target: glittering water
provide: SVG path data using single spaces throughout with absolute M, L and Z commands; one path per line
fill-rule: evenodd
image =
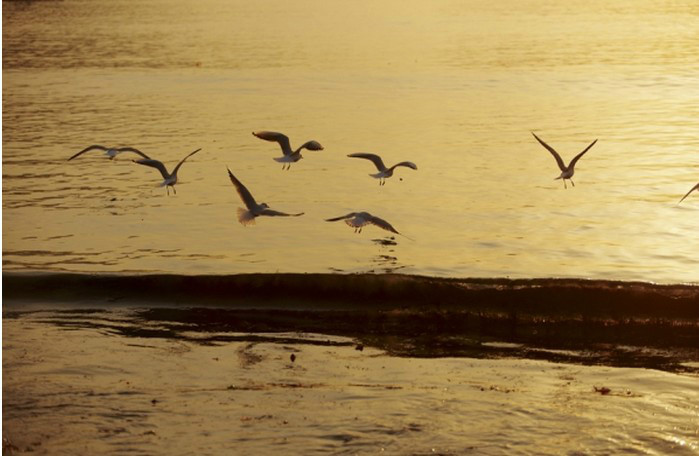
M 438 276 L 567 276 L 676 282 L 697 280 L 699 193 L 677 206 L 678 199 L 698 181 L 699 152 L 698 5 L 695 1 L 561 2 L 402 1 L 372 2 L 111 1 L 3 2 L 3 268 L 13 270 L 207 273 L 390 270 Z M 67 162 L 72 153 L 94 144 L 134 146 L 172 166 L 192 149 L 203 148 L 182 167 L 176 196 L 166 196 L 158 172 L 122 156 L 111 162 L 96 153 Z M 302 218 L 261 220 L 246 229 L 235 220 L 239 199 L 226 175 L 228 165 L 257 198 L 284 212 L 306 212 Z M 287 172 L 273 160 L 279 149 L 249 134 L 261 129 L 285 131 L 295 145 L 315 138 L 326 150 L 308 153 Z M 391 240 L 373 226 L 356 236 L 346 225 L 322 220 L 361 209 L 384 218 L 409 237 Z M 600 140 L 577 165 L 574 188 L 563 189 L 554 160 L 530 135 L 533 130 L 569 160 L 596 138 Z M 413 160 L 419 171 L 402 168 L 382 187 L 370 177 L 371 163 L 345 156 L 358 151 L 380 153 L 388 163 Z

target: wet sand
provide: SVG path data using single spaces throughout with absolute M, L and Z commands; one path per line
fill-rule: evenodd
M 626 452 L 649 454 L 696 454 L 699 450 L 699 379 L 696 374 L 669 372 L 653 369 L 594 366 L 505 357 L 479 359 L 449 356 L 432 358 L 397 356 L 355 338 L 299 332 L 236 332 L 153 319 L 146 322 L 140 317 L 141 308 L 88 309 L 56 309 L 3 315 L 3 430 L 5 454 L 108 454 L 127 451 L 132 454 L 467 454 L 615 454 Z M 511 344 L 485 343 L 493 348 L 509 348 Z
M 441 279 L 395 275 L 304 275 L 275 274 L 228 276 L 101 276 L 73 274 L 4 274 L 3 297 L 3 454 L 338 454 L 486 454 L 697 454 L 699 450 L 699 290 L 695 286 L 573 280 Z

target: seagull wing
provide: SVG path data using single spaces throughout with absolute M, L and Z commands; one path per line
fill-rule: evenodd
M 568 167 L 572 169 L 580 158 L 597 142 L 597 139 L 591 143 L 587 148 L 573 158 L 570 163 Z
M 253 197 L 247 188 L 235 177 L 231 171 L 227 167 L 229 178 L 236 188 L 237 192 L 248 209 L 251 211 L 257 208 L 258 205 Z
M 385 171 L 386 168 L 380 156 L 375 154 L 367 153 L 354 153 L 346 156 L 350 157 L 355 158 L 360 158 L 367 159 L 373 162 L 376 167 L 378 171 Z
M 326 219 L 325 220 L 325 221 L 332 222 L 350 218 L 355 216 L 356 214 L 356 212 L 352 212 L 345 215 L 337 217 Z
M 186 160 L 191 156 L 195 154 L 201 150 L 201 148 L 198 149 L 190 153 L 181 160 L 174 169 L 172 173 L 172 175 L 176 175 L 179 169 Z
M 163 163 L 158 160 L 152 159 L 141 159 L 137 160 L 132 160 L 136 163 L 155 168 L 159 170 L 164 179 L 169 179 L 170 175 L 165 167 Z
M 267 208 L 260 212 L 260 215 L 271 216 L 295 216 L 293 217 L 304 215 L 304 212 L 300 213 L 290 214 L 277 211 Z
M 301 149 L 305 149 L 304 148 L 309 150 L 314 151 L 324 150 L 323 146 L 315 140 L 310 140 L 312 141 L 308 141 L 301 146 Z
M 287 156 L 292 154 L 289 138 L 285 135 L 278 132 L 264 131 L 254 132 L 252 134 L 257 137 L 264 140 L 268 141 L 277 142 L 280 146 L 284 155 Z
M 699 183 L 698 183 L 691 189 L 686 193 L 678 203 L 678 204 L 680 203 L 695 190 L 699 189 Z
M 554 157 L 561 171 L 566 171 L 567 168 L 559 154 L 551 147 L 548 145 L 535 134 L 532 132 L 533 135 L 541 145 L 549 151 Z
M 408 161 L 403 161 L 405 162 L 400 162 L 392 166 L 392 168 L 395 168 L 401 166 L 412 168 L 412 169 L 417 170 L 417 166 L 412 162 Z
M 110 149 L 100 145 L 91 145 L 70 157 L 68 160 L 69 161 L 79 156 L 88 151 L 95 149 L 101 150 L 105 152 Z
M 132 152 L 137 154 L 141 156 L 146 159 L 150 159 L 151 158 L 144 153 L 134 148 L 130 147 L 123 147 L 116 149 L 120 152 Z
M 371 214 L 367 220 L 367 222 L 368 222 L 377 226 L 385 230 L 398 234 L 400 234 L 391 224 L 384 220 L 378 217 L 372 215 Z

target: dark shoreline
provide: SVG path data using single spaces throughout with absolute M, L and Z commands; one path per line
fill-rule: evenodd
M 141 275 L 59 273 L 21 273 L 3 272 L 3 299 L 27 299 L 73 302 L 94 301 L 115 304 L 121 302 L 149 302 L 174 305 L 222 305 L 228 307 L 268 307 L 312 309 L 371 309 L 474 310 L 532 314 L 581 316 L 586 317 L 699 319 L 699 285 L 682 284 L 664 285 L 642 282 L 547 278 L 537 279 L 472 278 L 458 279 L 396 274 L 292 274 L 182 275 L 159 274 Z
M 685 367 L 682 363 L 699 361 L 699 286 L 570 279 L 447 279 L 391 274 L 382 275 L 296 274 L 248 274 L 224 276 L 45 274 L 3 274 L 4 318 L 12 318 L 25 312 L 23 303 L 68 303 L 73 310 L 63 310 L 53 323 L 73 326 L 91 312 L 124 307 L 134 309 L 134 325 L 103 328 L 127 336 L 187 339 L 194 330 L 197 343 L 218 343 L 241 338 L 253 342 L 267 333 L 314 333 L 350 337 L 398 356 L 440 357 L 445 356 L 489 357 L 510 356 L 576 363 L 655 368 L 673 371 L 699 372 L 699 367 Z

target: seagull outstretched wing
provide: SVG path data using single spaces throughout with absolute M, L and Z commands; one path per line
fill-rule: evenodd
M 287 156 L 292 154 L 292 152 L 289 138 L 285 135 L 281 133 L 277 132 L 265 131 L 260 131 L 258 132 L 253 132 L 252 134 L 257 137 L 264 140 L 273 142 L 277 142 L 280 146 L 284 155 Z
M 687 192 L 678 203 L 678 204 L 680 203 L 695 190 L 699 189 L 699 183 L 698 183 Z
M 532 131 L 532 134 L 541 145 L 545 148 L 552 154 L 556 161 L 561 171 L 566 171 L 567 169 L 560 155 L 551 147 L 542 140 L 535 134 Z
M 597 138 L 584 150 L 574 157 L 571 161 L 569 165 L 569 168 L 573 168 L 579 159 L 597 142 Z
M 254 198 L 247 188 L 235 177 L 231 171 L 227 167 L 229 177 L 241 199 L 248 209 L 251 211 L 259 207 Z
M 198 149 L 192 152 L 183 158 L 177 165 L 174 169 L 172 173 L 172 175 L 176 175 L 179 169 L 186 160 L 191 156 L 195 154 L 201 150 L 201 148 Z
M 141 159 L 137 160 L 133 160 L 135 163 L 155 168 L 159 170 L 164 179 L 168 179 L 171 175 L 170 175 L 162 162 L 158 160 L 152 159 Z
M 376 167 L 378 171 L 385 171 L 386 167 L 382 160 L 380 156 L 370 153 L 354 153 L 346 156 L 353 158 L 360 158 L 370 160 Z

